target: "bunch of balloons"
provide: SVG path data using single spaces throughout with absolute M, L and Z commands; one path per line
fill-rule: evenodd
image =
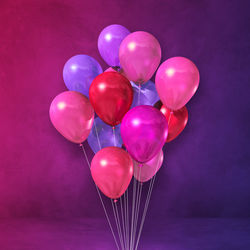
M 55 97 L 50 106 L 50 119 L 55 128 L 67 139 L 75 143 L 81 143 L 87 139 L 90 146 L 96 154 L 91 163 L 91 174 L 96 184 L 103 193 L 112 199 L 117 199 L 122 196 L 128 187 L 133 175 L 139 182 L 145 182 L 151 179 L 161 167 L 163 160 L 162 148 L 164 144 L 176 138 L 186 126 L 188 119 L 188 112 L 185 105 L 195 93 L 199 84 L 199 71 L 193 62 L 184 57 L 177 57 L 169 58 L 160 65 L 162 54 L 159 42 L 152 34 L 142 31 L 131 32 L 121 25 L 110 25 L 100 32 L 98 43 L 98 48 L 102 57 L 109 67 L 105 72 L 94 58 L 86 55 L 75 55 L 67 61 L 63 70 L 63 78 L 68 90 Z M 156 71 L 155 84 L 150 80 Z
M 173 57 L 165 61 L 159 66 L 161 59 L 161 48 L 157 39 L 149 33 L 141 31 L 131 33 L 124 27 L 120 25 L 110 25 L 101 32 L 98 41 L 98 50 L 105 61 L 110 67 L 104 72 L 98 62 L 92 57 L 85 55 L 75 55 L 67 61 L 63 70 L 63 77 L 65 84 L 69 90 L 62 93 L 55 97 L 50 106 L 50 115 L 51 121 L 57 130 L 66 138 L 75 143 L 81 143 L 87 139 L 91 147 L 96 154 L 91 164 L 91 171 L 94 181 L 103 193 L 110 198 L 117 199 L 124 193 L 132 178 L 134 168 L 141 167 L 141 177 L 134 176 L 141 181 L 147 181 L 156 173 L 162 163 L 163 156 L 162 151 L 163 145 L 177 137 L 187 124 L 188 114 L 186 104 L 197 90 L 199 83 L 199 71 L 193 62 L 183 57 Z M 150 80 L 156 70 L 155 84 Z M 127 151 L 121 148 L 123 143 Z

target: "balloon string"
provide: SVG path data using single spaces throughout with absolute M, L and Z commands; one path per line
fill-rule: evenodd
M 95 119 L 94 120 L 94 124 L 96 135 L 98 142 L 98 144 L 101 151 L 102 146 L 101 148 L 101 145 L 98 132 L 97 129 Z
M 120 203 L 121 207 L 120 205 L 121 212 L 122 224 L 123 233 L 124 247 L 126 250 L 126 243 L 125 228 L 125 224 L 124 215 L 125 215 L 123 210 L 123 206 L 122 197 L 120 197 Z
M 132 249 L 132 237 L 133 233 L 134 219 L 135 203 L 136 186 L 136 180 L 134 176 L 133 185 L 133 192 L 132 205 L 131 218 L 131 222 L 130 237 L 130 249 Z
M 118 220 L 118 219 L 114 205 L 114 201 L 111 199 L 110 199 L 113 211 L 115 221 L 117 229 L 118 236 L 120 241 L 121 248 L 123 249 L 123 247 L 121 237 L 121 233 L 119 229 Z
M 117 146 L 116 141 L 115 128 L 115 126 L 112 127 L 113 132 L 113 136 L 114 144 L 115 148 Z
M 138 220 L 139 216 L 140 204 L 141 200 L 141 196 L 143 184 L 142 182 L 138 181 L 137 182 L 138 185 L 137 190 L 138 188 L 137 195 L 137 205 L 135 213 L 135 221 L 133 237 L 132 242 L 132 249 L 134 246 L 135 240 L 137 229 Z M 141 176 L 141 170 L 142 166 L 140 164 L 139 169 L 139 175 L 138 174 L 137 172 L 137 176 L 140 176 L 139 177 L 138 180 L 140 180 Z
M 129 197 L 128 188 L 125 193 L 125 196 L 124 196 L 126 203 L 126 235 L 127 249 L 129 249 L 129 208 L 128 203 Z
M 138 98 L 138 104 L 136 105 L 140 105 L 140 101 L 141 89 L 141 83 L 139 83 L 139 87 Z
M 115 208 L 117 216 L 119 229 L 121 238 L 121 244 L 123 250 L 124 248 L 124 244 L 122 232 L 121 228 L 120 219 L 119 212 L 117 206 L 117 202 L 115 202 Z
M 105 214 L 107 220 L 111 231 L 116 245 L 118 250 L 120 249 L 118 244 L 117 241 L 116 236 L 115 236 L 113 228 L 105 206 L 99 190 L 96 184 L 95 185 L 96 189 L 101 202 L 102 206 L 104 210 Z M 80 144 L 80 145 L 85 156 L 85 158 L 89 168 L 89 170 L 91 166 L 84 147 L 83 144 Z
M 155 168 L 155 174 L 151 180 L 150 179 L 150 183 L 148 191 L 146 200 L 143 213 L 140 226 L 139 229 L 138 235 L 136 243 L 135 250 L 137 250 L 141 235 L 147 212 L 151 196 L 154 185 L 155 180 L 157 172 L 157 167 L 159 163 L 160 159 L 159 157 L 157 163 L 157 164 Z

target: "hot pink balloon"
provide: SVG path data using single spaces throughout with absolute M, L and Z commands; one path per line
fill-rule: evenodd
M 94 116 L 94 111 L 87 97 L 80 93 L 75 91 L 65 91 L 55 97 L 51 104 L 49 113 L 51 121 L 54 126 L 58 131 L 60 133 L 67 139 L 72 142 L 77 143 L 82 143 L 88 136 L 91 130 L 93 124 Z
M 124 150 L 120 148 L 116 147 L 106 147 L 97 152 L 93 159 L 91 163 L 91 173 L 94 181 L 100 190 L 107 196 L 112 199 L 116 199 L 123 195 L 128 187 L 133 175 L 133 163 L 131 158 L 128 153 Z
M 161 59 L 161 50 L 160 45 L 158 41 L 154 36 L 149 33 L 141 31 L 137 31 L 128 35 L 122 42 L 120 46 L 119 53 L 119 57 L 121 66 L 124 71 L 125 76 L 131 81 L 136 82 L 134 83 L 141 84 L 147 82 L 153 75 L 159 64 Z
M 133 161 L 134 165 L 134 177 L 140 182 L 146 182 L 149 180 L 158 172 L 162 165 L 163 161 L 163 152 L 161 149 L 160 152 L 154 157 L 149 161 L 143 164 Z
M 169 59 L 162 63 L 158 70 L 156 74 L 155 82 L 157 91 L 161 100 L 165 106 L 171 110 L 177 110 L 181 108 L 189 101 L 196 91 L 198 87 L 200 78 L 198 69 L 193 62 L 188 59 L 184 57 L 174 57 Z
M 143 163 L 147 162 L 153 158 L 161 149 L 165 143 L 168 133 L 168 125 L 167 121 L 165 117 L 160 111 L 155 108 L 151 106 L 145 105 L 141 105 L 135 107 L 128 111 L 126 115 L 123 118 L 121 125 L 121 135 L 123 142 L 129 153 L 137 162 Z

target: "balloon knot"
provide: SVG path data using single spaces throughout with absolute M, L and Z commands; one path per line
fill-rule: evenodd
M 140 182 L 141 187 L 143 184 L 143 182 Z
M 84 145 L 81 143 L 78 145 L 81 147 Z
M 112 129 L 115 130 L 115 126 L 112 126 Z
M 116 199 L 114 199 L 114 203 L 117 203 L 119 201 Z

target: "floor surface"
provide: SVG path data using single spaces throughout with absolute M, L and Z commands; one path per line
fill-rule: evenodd
M 5 219 L 0 221 L 0 250 L 98 250 L 96 249 L 108 250 L 116 249 L 108 226 L 104 220 L 79 219 L 63 220 L 31 219 L 27 219 L 9 220 Z M 250 250 L 250 219 L 168 219 L 164 222 L 156 222 L 154 228 L 147 228 L 147 222 L 141 239 L 141 243 L 139 249 L 144 250 Z

